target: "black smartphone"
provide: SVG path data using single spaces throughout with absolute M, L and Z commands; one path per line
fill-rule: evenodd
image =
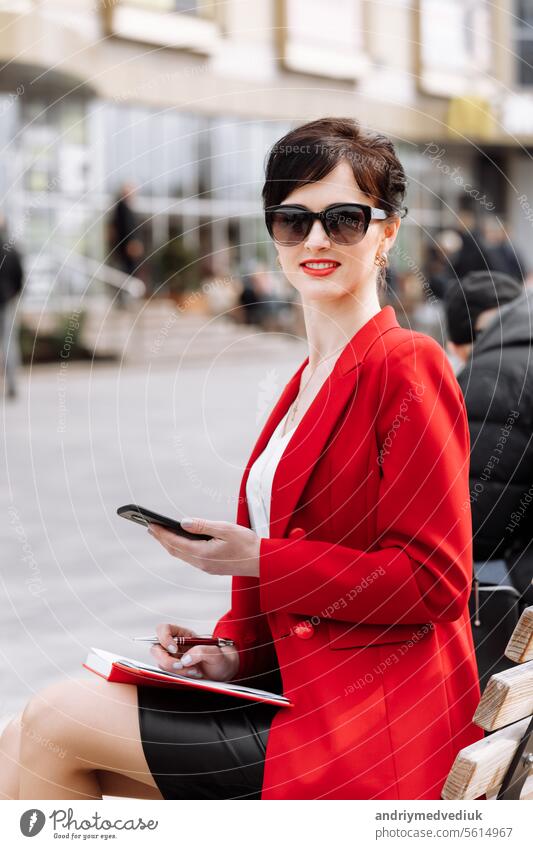
M 177 520 L 166 517 L 135 504 L 130 504 L 117 508 L 118 515 L 147 527 L 148 523 L 154 523 L 163 526 L 177 535 L 185 537 L 189 539 L 204 540 L 210 540 L 214 538 L 209 535 L 191 533 L 184 529 Z

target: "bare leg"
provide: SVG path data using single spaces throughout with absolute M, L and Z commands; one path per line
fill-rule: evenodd
M 21 731 L 20 716 L 15 718 L 5 727 L 0 739 L 0 799 L 19 799 L 19 760 L 20 738 Z
M 102 794 L 135 796 L 141 798 L 162 798 L 146 762 L 139 733 L 137 688 L 129 685 L 110 683 L 98 678 L 89 680 L 80 678 L 62 681 L 43 690 L 29 702 L 22 715 L 20 743 L 20 772 L 19 799 L 76 799 L 101 798 Z
M 11 721 L 5 728 L 0 738 L 0 799 L 19 800 L 20 759 L 21 715 Z M 131 779 L 118 773 L 108 772 L 96 770 L 97 779 L 103 795 L 108 796 L 118 796 L 148 799 L 156 798 L 161 799 L 159 791 L 139 781 Z

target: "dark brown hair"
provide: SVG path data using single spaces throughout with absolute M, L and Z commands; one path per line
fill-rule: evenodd
M 326 117 L 309 122 L 289 132 L 272 147 L 268 155 L 265 168 L 265 181 L 262 193 L 264 207 L 279 204 L 295 189 L 307 183 L 321 180 L 343 160 L 350 164 L 357 184 L 364 193 L 374 198 L 378 206 L 390 213 L 403 215 L 407 210 L 402 206 L 407 184 L 406 176 L 391 139 L 380 133 L 364 128 L 354 119 Z
M 405 216 L 407 208 L 402 206 L 407 186 L 407 179 L 402 165 L 398 158 L 392 140 L 383 134 L 364 128 L 354 119 L 326 117 L 305 124 L 290 131 L 273 145 L 268 155 L 265 167 L 265 181 L 262 193 L 264 207 L 281 204 L 293 190 L 310 182 L 319 181 L 332 171 L 342 159 L 350 164 L 357 184 L 363 192 L 374 199 L 378 207 L 393 215 Z M 386 270 L 381 268 L 377 277 L 378 290 L 386 288 Z

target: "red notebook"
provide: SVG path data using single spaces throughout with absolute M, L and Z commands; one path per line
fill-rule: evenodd
M 280 706 L 292 707 L 293 703 L 284 696 L 259 689 L 251 688 L 228 682 L 223 682 L 207 679 L 192 679 L 177 673 L 167 672 L 156 666 L 98 649 L 92 647 L 83 666 L 87 669 L 99 675 L 109 681 L 139 685 L 176 688 L 191 687 L 201 690 L 224 693 L 237 698 L 272 704 Z

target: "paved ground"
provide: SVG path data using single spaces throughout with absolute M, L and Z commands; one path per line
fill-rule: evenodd
M 2 453 L 1 522 L 0 718 L 17 711 L 34 691 L 63 676 L 90 675 L 80 667 L 90 646 L 141 656 L 147 651 L 130 642 L 132 634 L 150 634 L 159 621 L 176 621 L 205 633 L 228 606 L 229 579 L 205 575 L 169 556 L 143 529 L 116 516 L 117 506 L 136 501 L 159 512 L 234 520 L 242 468 L 261 425 L 287 380 L 307 353 L 301 342 L 273 339 L 268 355 L 263 343 L 255 356 L 249 344 L 240 357 L 238 341 L 210 360 L 176 366 L 167 361 L 124 367 L 103 365 L 93 368 L 65 361 L 65 367 L 37 367 L 22 374 L 19 399 L 0 407 L 5 448 Z

